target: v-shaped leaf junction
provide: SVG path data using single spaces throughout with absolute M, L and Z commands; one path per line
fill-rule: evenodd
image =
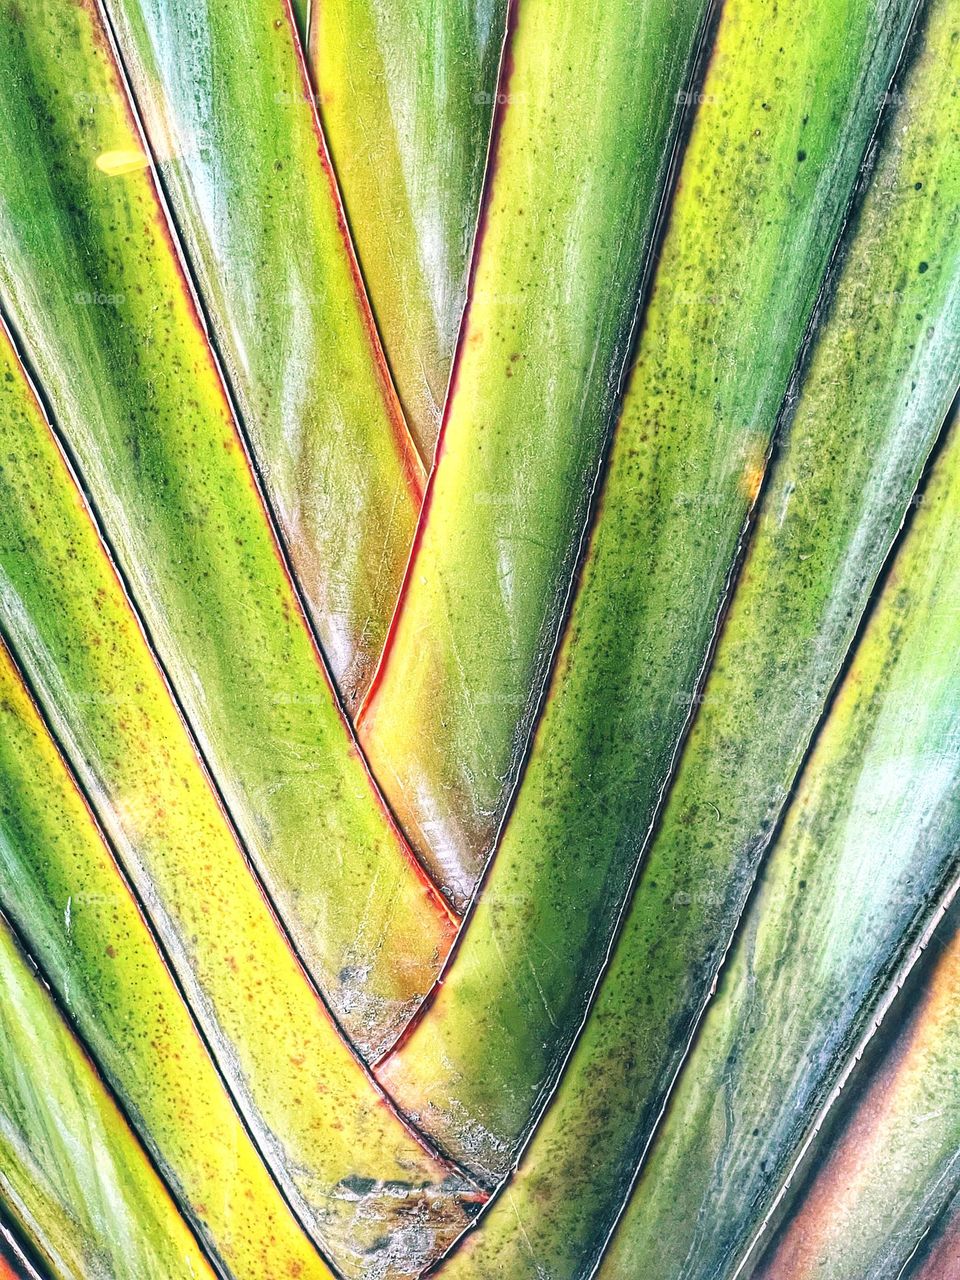
M 960 1190 L 956 930 L 960 837 L 960 424 L 960 38 L 953 0 L 723 0 L 488 0 L 401 5 L 208 0 L 0 0 L 0 1122 L 0 1280 L 416 1280 L 633 1280 L 940 1280 L 956 1271 Z

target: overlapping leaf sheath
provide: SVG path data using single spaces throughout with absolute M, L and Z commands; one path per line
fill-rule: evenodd
M 468 264 L 478 214 L 506 20 L 507 0 L 431 0 L 417 4 L 383 4 L 373 0 L 325 0 L 317 5 L 311 32 L 311 61 L 324 126 L 374 310 L 410 428 L 426 461 L 433 456 L 467 284 Z
M 0 917 L 0 1176 L 0 1193 L 45 1255 L 55 1280 L 89 1280 L 105 1276 L 113 1280 L 213 1280 L 214 1275 L 169 1195 L 90 1063 L 62 1020 L 49 993 L 19 951 L 5 921 Z
M 434 473 L 401 605 L 380 671 L 360 720 L 360 737 L 399 820 L 453 903 L 464 906 L 487 857 L 526 746 L 549 667 L 598 466 L 616 405 L 641 280 L 705 1 L 611 4 L 595 0 L 562 7 L 549 0 L 519 0 L 506 53 L 505 97 L 478 236 L 473 282 Z
M 419 869 L 380 803 L 345 724 L 277 551 L 203 333 L 186 288 L 92 2 L 23 6 L 4 0 L 0 7 L 0 116 L 7 141 L 0 155 L 0 293 L 41 380 L 144 620 L 236 825 L 311 972 L 338 1017 L 365 1051 L 388 1041 L 436 972 L 453 931 L 442 903 Z M 29 612 L 18 616 L 25 627 L 39 625 Z
M 789 1169 L 810 1123 L 834 1085 L 899 960 L 956 866 L 960 839 L 960 650 L 955 642 L 960 568 L 956 554 L 960 517 L 960 435 L 955 424 L 824 727 L 747 913 L 711 1004 L 600 1275 L 617 1280 L 642 1261 L 649 1280 L 730 1277 Z
M 917 473 L 960 380 L 960 246 L 954 229 L 960 182 L 955 163 L 957 119 L 941 49 L 920 57 L 883 135 L 874 175 L 842 252 L 834 296 L 819 325 L 810 360 L 758 513 L 757 521 L 684 751 L 619 941 L 581 1040 L 512 1184 L 463 1253 L 446 1268 L 451 1274 L 536 1275 L 537 1265 L 557 1277 L 573 1276 L 595 1258 L 618 1212 L 686 1048 L 777 816 L 789 795 L 800 761 L 914 488 Z
M 379 1094 L 310 987 L 258 886 L 192 750 L 191 743 L 56 446 L 7 348 L 0 419 L 0 623 L 94 810 L 154 924 L 168 958 L 256 1142 L 302 1221 L 349 1276 L 378 1265 L 386 1276 L 408 1276 L 437 1252 L 468 1222 L 469 1185 L 426 1152 Z M 177 1093 L 190 1088 L 188 1051 L 203 1060 L 172 1000 L 142 925 L 110 878 L 108 863 L 87 827 L 62 832 L 61 848 L 48 844 L 58 827 L 54 802 L 65 787 L 49 757 L 30 764 L 27 752 L 43 752 L 21 695 L 10 716 L 25 720 L 20 742 L 9 742 L 7 822 L 28 822 L 27 800 L 45 817 L 42 835 L 19 832 L 19 856 L 10 835 L 4 895 L 12 895 L 25 929 L 49 929 L 30 938 L 64 984 L 63 999 L 76 1003 L 88 991 L 86 1034 L 139 1113 L 201 1219 L 196 1183 L 187 1189 L 187 1176 L 214 1176 L 200 1164 L 205 1152 L 185 1113 L 178 1122 Z M 86 955 L 56 942 L 59 919 L 80 929 L 86 891 L 115 906 L 88 926 L 102 933 L 112 921 L 120 936 L 104 939 Z M 162 1097 L 149 1065 L 165 1058 L 176 1030 L 185 1042 L 171 1063 L 170 1093 Z M 149 1013 L 151 992 L 168 1037 L 136 1040 Z M 215 1080 L 197 1078 L 193 1105 L 213 1108 L 219 1097 Z M 270 1204 L 252 1200 L 255 1235 L 263 1232 Z M 45 877 L 27 873 L 31 851 L 47 859 Z M 242 1247 L 242 1217 L 232 1227 L 218 1215 L 216 1223 Z M 91 995 L 112 973 L 120 990 Z M 287 1252 L 298 1247 L 282 1217 Z M 224 1122 L 223 1101 L 207 1123 Z M 75 905 L 69 876 L 79 876 Z M 401 938 L 392 962 L 402 966 Z M 33 883 L 32 903 L 21 899 Z
M 331 1273 L 286 1206 L 244 1128 L 134 902 L 5 651 L 0 648 L 0 906 L 18 929 L 94 1053 L 105 1075 L 125 1103 L 151 1153 L 181 1197 L 185 1211 L 208 1246 L 236 1280 L 285 1280 L 292 1274 L 322 1280 Z
M 767 1258 L 748 1272 L 759 1280 L 883 1280 L 902 1276 L 922 1240 L 960 1188 L 960 937 L 956 910 L 932 936 L 930 947 L 935 960 L 918 991 L 910 981 L 887 1014 L 878 1034 L 885 1041 L 881 1058 L 849 1083 L 835 1105 L 842 1113 L 828 1142 L 815 1149 L 816 1175 L 802 1189 L 802 1199 Z M 930 1274 L 937 1280 L 956 1280 L 944 1256 L 942 1269 Z M 940 1241 L 941 1252 L 950 1251 L 949 1235 Z
M 357 705 L 378 658 L 398 593 L 419 507 L 423 474 L 389 379 L 349 241 L 286 0 L 112 0 L 107 4 L 166 190 L 182 233 L 256 460 L 325 654 L 348 707 Z
M 305 48 L 309 37 L 311 9 L 316 7 L 317 0 L 295 0 L 290 0 L 290 6 L 295 22 L 298 34 L 302 44 Z
M 0 650 L 0 903 L 20 931 L 136 1122 L 147 1146 L 183 1199 L 185 1210 L 209 1246 L 237 1280 L 283 1280 L 293 1274 L 320 1279 L 331 1274 L 279 1195 L 249 1138 L 127 888 L 4 651 Z
M 772 431 L 878 109 L 905 36 L 911 8 L 855 0 L 846 7 L 842 39 L 833 2 L 763 13 L 750 1 L 725 5 L 660 260 L 580 586 L 519 795 L 480 900 L 435 1002 L 411 1036 L 378 1072 L 390 1090 L 457 1158 L 496 1178 L 506 1172 L 556 1078 L 587 1007 L 694 698 L 747 512 L 759 488 Z M 851 578 L 827 603 L 855 614 L 904 506 L 910 485 L 894 478 L 900 461 L 915 477 L 933 428 L 926 426 L 917 447 L 887 417 L 859 458 L 869 478 L 871 449 L 880 447 L 871 556 L 851 561 Z M 837 538 L 851 538 L 856 507 L 837 517 Z M 822 599 L 807 615 L 807 640 L 821 621 Z M 818 677 L 828 684 L 840 656 L 836 649 Z M 902 504 L 882 511 L 885 482 Z M 495 1078 L 480 1065 L 491 1060 L 503 1064 Z

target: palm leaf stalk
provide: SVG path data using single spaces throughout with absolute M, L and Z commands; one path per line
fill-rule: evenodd
M 0 1064 L 0 1153 L 3 1163 L 0 1192 L 28 1231 L 41 1234 L 49 1261 L 58 1276 L 78 1280 L 97 1274 L 117 1276 L 118 1280 L 163 1280 L 172 1275 L 194 1275 L 200 1280 L 213 1280 L 213 1273 L 173 1202 L 98 1079 L 96 1071 L 62 1021 L 51 998 L 16 945 L 5 921 L 0 920 L 0 1017 L 5 1047 Z
M 299 1268 L 302 1275 L 326 1277 L 329 1271 L 278 1194 L 139 911 L 84 800 L 64 766 L 8 654 L 0 650 L 0 723 L 3 729 L 0 805 L 3 858 L 0 905 L 96 1058 L 106 1080 L 125 1105 L 158 1168 L 177 1191 L 181 1207 L 210 1252 L 236 1276 L 282 1277 Z
M 21 373 L 19 415 L 7 413 L 8 445 L 20 449 L 20 483 L 7 495 L 0 545 L 4 589 L 0 628 L 22 661 L 47 722 L 73 765 L 80 786 L 141 901 L 148 903 L 170 967 L 181 984 L 261 1150 L 271 1151 L 273 1172 L 314 1236 L 336 1253 L 344 1219 L 355 1215 L 348 1189 L 358 1177 L 381 1189 L 380 1211 L 389 1217 L 421 1188 L 434 1188 L 434 1218 L 447 1220 L 447 1238 L 467 1222 L 456 1193 L 467 1188 L 424 1148 L 388 1108 L 307 980 L 264 899 L 202 769 L 74 484 Z M 89 886 L 68 879 L 57 906 L 60 914 L 75 894 L 79 904 Z M 92 979 L 96 963 L 111 969 L 110 944 L 80 965 Z M 335 1123 L 351 1089 L 355 1090 L 349 1134 Z M 4 391 L 17 395 L 17 371 L 9 347 Z M 370 1241 L 385 1236 L 368 1196 Z M 32 763 L 22 766 L 26 781 L 42 776 Z M 10 885 L 21 883 L 22 869 L 12 868 Z M 167 1002 L 179 999 L 168 983 Z
M 801 40 L 787 11 L 758 41 L 756 16 L 749 4 L 724 8 L 702 94 L 707 101 L 738 105 L 699 116 L 690 138 L 595 521 L 571 614 L 526 770 L 481 896 L 461 935 L 449 972 L 411 1034 L 378 1068 L 378 1079 L 446 1150 L 492 1185 L 507 1172 L 550 1092 L 590 1000 L 697 691 L 749 508 L 756 496 L 799 343 L 816 303 L 827 259 L 906 33 L 911 9 L 855 5 L 863 40 L 861 57 L 852 53 L 851 24 L 832 68 L 825 58 L 825 38 L 806 19 Z M 763 199 L 764 226 L 752 225 L 742 211 L 740 189 L 722 163 L 741 164 L 734 140 L 750 141 L 762 120 L 767 130 L 755 177 L 758 190 L 778 193 L 777 218 Z M 711 155 L 717 189 L 706 226 L 698 187 L 687 175 L 705 163 Z M 761 94 L 778 82 L 782 128 L 756 99 L 735 91 L 742 78 Z M 692 287 L 711 281 L 713 303 L 696 302 L 697 327 L 676 324 Z M 487 1053 L 508 1064 L 504 1079 L 493 1080 L 483 1068 Z M 832 104 L 821 131 L 815 124 L 813 92 Z M 775 296 L 781 323 L 767 326 Z M 779 47 L 793 49 L 790 65 L 783 67 Z M 809 195 L 789 197 L 790 183 Z M 600 703 L 615 709 L 598 719 Z M 698 371 L 683 381 L 680 367 Z
M 501 96 L 498 81 L 508 0 L 484 0 L 466 5 L 456 0 L 432 0 L 411 10 L 370 0 L 326 0 L 316 4 L 308 47 L 320 110 L 364 273 L 408 424 L 426 464 L 432 461 L 466 294 L 468 272 L 494 108 Z
M 0 0 L 0 904 L 0 1276 L 21 1280 L 526 1280 L 945 1279 L 956 1269 L 956 913 L 960 688 L 956 633 L 960 350 L 960 49 L 954 0 L 668 1 L 382 4 L 374 1 Z
M 392 1037 L 435 974 L 452 937 L 451 920 L 380 803 L 345 723 L 268 524 L 215 364 L 175 254 L 149 169 L 115 159 L 144 153 L 93 5 L 38 5 L 25 21 L 17 4 L 2 5 L 4 71 L 0 107 L 10 140 L 2 161 L 5 198 L 1 229 L 0 298 L 122 573 L 124 582 L 239 835 L 323 996 L 365 1051 L 375 1051 Z M 71 70 L 71 93 L 60 90 L 66 59 Z M 34 571 L 39 591 L 55 585 Z M 395 963 L 402 947 L 409 963 Z
M 870 1280 L 889 1275 L 903 1275 L 923 1238 L 943 1212 L 949 1220 L 951 1203 L 960 1188 L 960 988 L 960 946 L 955 908 L 931 939 L 922 983 L 911 984 L 898 997 L 905 1007 L 887 1014 L 896 1026 L 878 1061 L 846 1087 L 857 1090 L 838 1132 L 824 1146 L 812 1185 L 805 1187 L 803 1205 L 791 1216 L 768 1255 L 751 1273 L 759 1280 L 800 1280 L 823 1275 Z M 941 1251 L 949 1248 L 948 1237 L 938 1241 L 944 1270 L 933 1273 L 948 1278 L 952 1274 Z
M 565 604 L 604 445 L 616 412 L 638 298 L 706 6 L 701 0 L 630 5 L 582 4 L 559 13 L 549 0 L 518 0 L 505 53 L 496 128 L 465 314 L 437 454 L 404 586 L 377 676 L 359 717 L 359 738 L 399 820 L 457 911 L 464 910 L 489 855 L 533 725 Z M 590 132 L 570 130 L 561 122 L 575 101 Z M 537 198 L 547 182 L 553 194 L 549 203 Z
M 960 739 L 957 717 L 960 664 L 951 636 L 958 569 L 948 551 L 956 537 L 960 471 L 960 434 L 954 429 L 938 462 L 802 777 L 778 841 L 763 872 L 712 1003 L 601 1272 L 611 1277 L 655 1254 L 649 1275 L 733 1275 L 752 1226 L 785 1178 L 811 1119 L 829 1092 L 903 951 L 922 927 L 922 919 L 956 872 L 960 833 Z
M 197 0 L 115 0 L 105 5 L 157 165 L 158 179 L 167 195 L 258 470 L 296 576 L 302 599 L 347 706 L 359 703 L 379 655 L 405 564 L 422 492 L 423 474 L 387 372 L 321 135 L 302 53 L 292 34 L 286 0 L 243 6 Z
M 508 1189 L 452 1271 L 502 1264 L 505 1274 L 536 1274 L 536 1265 L 568 1275 L 595 1255 L 617 1214 L 708 994 L 759 862 L 784 805 L 891 543 L 913 501 L 920 470 L 960 381 L 957 340 L 960 269 L 954 232 L 953 126 L 930 132 L 930 115 L 943 107 L 943 84 L 929 73 L 930 54 L 915 65 L 911 88 L 929 76 L 930 92 L 906 95 L 884 133 L 876 166 L 838 266 L 838 276 L 765 489 L 749 546 L 674 782 L 596 1004 L 549 1110 Z M 935 245 L 938 279 L 904 266 Z M 927 106 L 903 131 L 908 102 Z M 907 227 L 918 239 L 899 258 Z M 942 326 L 929 333 L 931 315 L 942 317 Z

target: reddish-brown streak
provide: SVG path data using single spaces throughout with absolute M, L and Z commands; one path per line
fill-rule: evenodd
M 107 42 L 110 61 L 115 73 L 115 85 L 132 133 L 142 141 L 150 161 L 146 173 L 154 198 L 154 217 L 175 265 L 176 276 L 180 281 L 190 317 L 203 349 L 203 359 L 216 378 L 234 439 L 245 463 L 245 476 L 263 515 L 274 556 L 291 590 L 296 609 L 332 698 L 379 806 L 406 862 L 413 869 L 429 903 L 449 923 L 451 940 L 456 922 L 447 902 L 411 848 L 388 806 L 370 769 L 343 708 L 316 636 L 307 616 L 289 564 L 237 421 L 222 371 L 212 351 L 190 279 L 186 272 L 164 210 L 165 206 L 157 179 L 153 155 L 116 68 L 112 49 Z M 329 162 L 325 160 L 325 145 L 314 110 L 313 115 L 321 147 L 321 158 L 332 184 L 337 206 L 339 222 L 345 233 L 341 206 Z M 289 0 L 283 0 L 297 51 L 302 77 L 307 75 L 302 53 L 295 33 Z M 107 40 L 97 13 L 93 12 L 91 18 L 97 38 Z M 79 0 L 83 5 L 93 7 L 93 0 Z M 226 807 L 217 795 L 222 811 Z
M 414 443 L 390 373 L 350 233 L 340 192 L 319 115 L 316 98 L 293 13 L 291 0 L 281 0 L 284 9 L 288 35 L 294 47 L 304 98 L 309 107 L 312 127 L 316 136 L 320 161 L 331 192 L 339 231 L 345 250 L 364 326 L 369 337 L 394 439 L 399 451 L 404 476 L 416 507 L 423 503 L 424 473 L 423 463 Z
M 519 0 L 508 0 L 508 4 L 486 170 L 468 276 L 466 294 L 437 441 L 434 459 L 396 605 L 377 666 L 355 719 L 357 730 L 361 729 L 371 705 L 381 685 L 394 648 L 416 561 L 421 549 L 432 506 L 436 477 L 446 443 L 446 432 L 459 375 L 481 246 L 487 230 L 491 191 L 497 168 L 497 147 L 509 98 L 507 88 L 513 69 L 512 42 L 516 28 Z

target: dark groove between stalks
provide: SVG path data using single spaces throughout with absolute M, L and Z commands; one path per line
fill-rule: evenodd
M 890 90 L 899 80 L 907 59 L 919 41 L 919 16 L 925 0 L 916 0 L 904 43 L 888 82 L 884 103 L 865 145 L 858 174 L 852 186 L 840 224 L 774 424 L 760 488 L 747 514 L 727 577 L 713 633 L 694 692 L 699 694 L 707 680 L 754 528 L 796 399 L 823 314 L 827 309 L 852 231 L 851 226 L 868 186 L 877 143 L 883 129 L 888 128 L 894 112 Z M 566 1054 L 554 1085 L 547 1093 L 515 1159 L 512 1171 L 493 1191 L 478 1216 L 423 1275 L 430 1278 L 438 1273 L 444 1263 L 481 1224 L 487 1213 L 510 1184 L 562 1084 L 567 1069 L 589 1021 L 635 895 L 647 853 L 657 835 L 685 745 L 697 713 L 697 697 L 692 698 L 689 716 L 683 727 L 649 827 L 603 963 L 576 1034 Z M 719 975 L 738 934 L 739 926 L 760 875 L 758 870 L 714 977 L 714 983 L 698 1013 L 692 1031 L 620 1209 L 585 1280 L 594 1280 L 625 1210 L 665 1114 L 675 1086 L 695 1043 Z M 827 697 L 795 776 L 799 777 L 815 745 L 873 607 L 873 593 Z M 704 24 L 695 75 L 690 80 L 691 90 L 701 86 L 709 66 L 713 40 L 722 14 L 723 0 L 716 0 Z M 769 853 L 782 827 L 788 803 L 784 805 L 763 848 Z M 942 444 L 943 431 L 932 449 L 912 497 L 918 492 Z M 903 532 L 902 525 L 877 579 L 883 582 Z M 697 108 L 685 112 L 683 146 L 688 142 Z M 670 210 L 659 228 L 655 254 L 658 258 Z M 671 208 L 680 166 L 677 159 L 668 200 Z M 647 297 L 635 340 L 642 334 Z M 913 517 L 912 498 L 903 523 Z M 603 468 L 610 463 L 608 449 Z
M 83 480 L 83 472 L 64 433 L 60 429 L 38 375 L 26 355 L 26 346 L 0 305 L 0 316 L 15 337 L 15 350 L 29 376 L 51 430 L 59 444 L 136 619 L 224 817 L 276 925 L 315 996 L 370 1085 L 425 1151 L 474 1183 L 474 1179 L 399 1110 L 374 1077 L 369 1065 L 341 1024 L 318 985 L 238 829 L 232 813 L 134 597 L 119 558 L 106 530 L 96 503 Z M 399 842 L 420 875 L 422 870 L 369 769 L 336 686 L 332 680 L 275 517 L 253 458 L 245 429 L 183 242 L 169 203 L 118 46 L 111 20 L 102 0 L 95 0 L 145 153 L 150 157 L 150 172 L 188 290 L 204 330 L 237 434 L 264 512 L 265 521 L 282 568 L 290 584 L 316 656 L 347 731 L 352 746 L 363 763 L 375 800 L 379 801 Z
M 522 785 L 523 778 L 533 750 L 541 716 L 552 691 L 553 674 L 572 613 L 600 502 L 637 342 L 642 329 L 663 237 L 666 233 L 675 185 L 696 110 L 695 93 L 689 92 L 702 84 L 709 61 L 710 48 L 723 0 L 709 0 L 694 44 L 686 86 L 687 98 L 675 118 L 672 151 L 665 173 L 659 207 L 651 231 L 651 242 L 640 276 L 638 300 L 630 326 L 630 335 L 618 380 L 618 389 L 601 455 L 591 488 L 586 515 L 554 640 L 546 663 L 544 683 L 533 714 L 527 740 L 508 787 L 510 795 L 501 820 L 490 853 L 463 914 L 459 930 L 437 978 L 394 1043 L 377 1058 L 377 1066 L 400 1049 L 428 1013 L 459 952 L 467 928 L 492 871 Z M 498 87 L 497 103 L 507 103 L 506 81 Z M 497 107 L 497 119 L 506 107 Z M 463 342 L 458 338 L 458 356 Z M 511 12 L 519 1 L 512 0 Z
M 0 1197 L 0 1259 L 6 1262 L 20 1280 L 55 1280 L 52 1275 L 35 1242 L 28 1237 L 26 1229 L 20 1224 L 12 1210 L 2 1197 Z
M 260 880 L 195 735 L 154 646 L 152 637 L 134 602 L 115 551 L 104 530 L 96 505 L 82 482 L 76 460 L 55 422 L 44 391 L 24 352 L 20 338 L 0 302 L 0 322 L 5 324 L 16 352 L 39 403 L 73 481 L 82 498 L 88 514 L 190 742 L 225 823 L 238 848 L 276 926 L 283 937 L 316 999 L 349 1051 L 352 1046 L 288 936 L 272 898 Z M 288 1210 L 314 1249 L 339 1280 L 344 1280 L 341 1271 L 325 1253 L 294 1201 L 249 1124 L 237 1094 L 222 1071 L 214 1049 L 175 970 L 168 951 L 160 940 L 145 902 L 125 872 L 117 850 L 101 828 L 91 796 L 75 772 L 63 744 L 43 710 L 33 684 L 20 665 L 15 647 L 1 625 L 0 633 L 41 720 L 56 747 L 69 776 L 83 798 L 116 867 L 149 930 L 169 976 L 180 995 L 247 1134 Z M 352 1055 L 375 1092 L 427 1153 L 459 1172 L 459 1167 L 416 1130 L 376 1081 L 363 1059 L 353 1050 Z M 174 1197 L 188 1219 L 184 1197 Z
M 422 489 L 432 464 L 432 459 L 424 456 L 417 441 L 410 430 L 407 407 L 400 395 L 395 372 L 384 338 L 380 320 L 374 309 L 367 274 L 360 259 L 351 215 L 342 196 L 342 189 L 332 151 L 328 145 L 328 156 L 331 174 L 341 195 L 341 206 L 344 226 L 351 245 L 356 265 L 368 306 L 369 320 L 375 330 L 380 348 L 380 355 L 401 412 L 411 451 L 420 467 Z M 300 32 L 294 16 L 291 12 L 291 21 L 299 41 L 306 74 L 308 89 L 314 100 L 314 107 L 321 132 L 326 136 L 319 106 L 320 86 L 310 55 L 313 36 L 312 28 L 316 17 L 317 0 L 307 0 L 307 23 L 305 31 Z M 358 710 L 365 697 L 365 692 L 358 702 Z M 431 391 L 429 400 L 434 403 Z
M 72 1014 L 63 1001 L 55 985 L 31 951 L 21 931 L 4 908 L 0 905 L 0 922 L 5 925 L 20 956 L 45 989 L 68 1032 L 82 1052 L 96 1079 L 117 1109 L 129 1132 L 132 1140 L 143 1153 L 152 1170 L 169 1196 L 172 1205 L 187 1226 L 199 1250 L 216 1274 L 226 1280 L 232 1280 L 232 1275 L 192 1212 L 184 1208 L 186 1197 L 178 1191 L 176 1181 L 161 1162 L 137 1124 L 121 1093 L 104 1073 L 97 1059 Z M 42 1271 L 45 1280 L 48 1270 L 45 1266 Z

